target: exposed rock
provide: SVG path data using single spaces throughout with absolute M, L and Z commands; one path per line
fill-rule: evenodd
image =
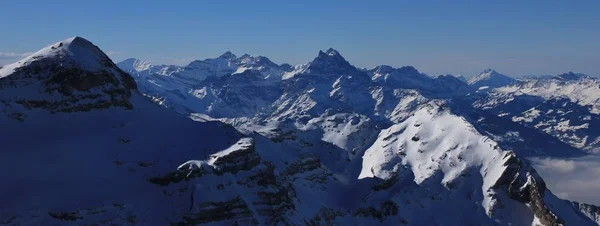
M 582 203 L 574 202 L 572 202 L 573 206 L 586 216 L 596 223 L 600 225 L 600 207 L 594 205 Z
M 238 220 L 248 222 L 252 222 L 252 213 L 246 204 L 240 196 L 235 198 L 227 201 L 219 202 L 204 202 L 196 207 L 200 209 L 192 213 L 186 214 L 183 218 L 181 222 L 176 222 L 175 225 L 194 225 L 220 221 L 227 220 Z
M 534 169 L 527 165 L 512 152 L 507 152 L 503 158 L 506 169 L 493 187 L 497 188 L 502 187 L 507 189 L 509 197 L 522 203 L 527 204 L 534 214 L 540 221 L 544 225 L 563 225 L 564 223 L 560 218 L 547 207 L 544 198 L 546 187 L 545 182 L 537 174 Z

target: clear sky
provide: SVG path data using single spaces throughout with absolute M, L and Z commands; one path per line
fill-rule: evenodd
M 41 0 L 1 0 L 0 5 L 0 65 L 14 62 L 27 53 L 72 36 L 81 36 L 95 43 L 117 61 L 133 57 L 160 63 L 184 65 L 195 59 L 215 57 L 228 50 L 238 54 L 265 55 L 277 63 L 299 64 L 308 62 L 317 55 L 318 51 L 333 47 L 357 67 L 371 67 L 382 64 L 395 66 L 412 65 L 421 71 L 433 75 L 450 73 L 470 76 L 486 68 L 493 68 L 508 75 L 553 74 L 572 71 L 600 76 L 600 0 L 554 1 L 550 0 L 538 1 L 367 1 L 361 0 L 331 1 L 327 0 L 311 1 L 233 1 L 152 1 L 114 0 L 92 1 L 70 0 L 53 1 Z

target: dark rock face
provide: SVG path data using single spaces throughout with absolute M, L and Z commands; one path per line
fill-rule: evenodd
M 261 159 L 253 142 L 249 144 L 240 141 L 236 150 L 230 150 L 213 155 L 209 161 L 191 161 L 180 166 L 178 170 L 159 177 L 153 177 L 147 180 L 164 188 L 166 194 L 172 197 L 190 197 L 190 208 L 175 225 L 193 225 L 207 223 L 236 224 L 247 225 L 268 224 L 266 225 L 291 224 L 287 218 L 295 209 L 296 192 L 293 186 L 286 177 L 279 177 L 275 165 Z M 207 187 L 216 188 L 215 196 L 206 195 Z M 224 200 L 219 195 L 224 195 L 231 198 Z M 187 180 L 191 183 L 179 183 Z M 177 193 L 181 194 L 179 196 L 171 195 Z
M 375 218 L 382 222 L 388 217 L 397 215 L 399 211 L 399 207 L 398 206 L 395 202 L 391 201 L 387 200 L 389 201 L 384 201 L 378 208 L 374 207 L 362 207 L 357 210 L 352 214 L 355 216 L 359 216 Z
M 310 64 L 308 68 L 311 73 L 330 74 L 351 74 L 358 70 L 347 61 L 345 59 L 339 52 L 330 48 L 327 52 L 319 51 L 318 55 Z
M 216 174 L 232 173 L 234 174 L 242 170 L 246 171 L 253 168 L 261 163 L 260 157 L 256 151 L 254 145 L 246 149 L 241 150 L 233 152 L 227 155 L 218 157 L 212 157 L 215 158 L 214 165 L 216 168 Z
M 248 221 L 252 222 L 252 213 L 247 205 L 240 196 L 235 198 L 227 201 L 221 202 L 205 202 L 198 206 L 199 210 L 193 213 L 189 213 L 184 216 L 181 222 L 174 223 L 176 225 L 194 225 L 207 223 L 212 222 L 216 222 L 226 220 L 236 219 L 244 221 Z
M 537 174 L 534 169 L 529 166 L 521 160 L 512 152 L 506 152 L 508 153 L 504 156 L 506 169 L 493 187 L 507 189 L 509 197 L 522 203 L 529 204 L 530 208 L 543 225 L 562 225 L 565 223 L 560 218 L 547 207 L 544 198 L 546 187 L 545 183 Z
M 319 211 L 315 217 L 306 222 L 306 225 L 311 226 L 325 225 L 330 226 L 338 225 L 335 220 L 339 217 L 343 217 L 347 214 L 345 212 L 332 209 L 324 207 L 322 207 Z

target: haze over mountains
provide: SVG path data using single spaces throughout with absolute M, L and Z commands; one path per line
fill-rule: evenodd
M 316 52 L 316 57 L 306 64 L 294 66 L 274 63 L 266 57 L 226 53 L 216 58 L 194 61 L 185 66 L 153 65 L 138 59 L 128 59 L 116 64 L 99 48 L 81 37 L 74 37 L 49 46 L 18 62 L 0 67 L 0 120 L 1 128 L 0 176 L 7 185 L 0 188 L 0 223 L 22 225 L 86 224 L 197 225 L 559 225 L 596 225 L 600 223 L 598 199 L 589 204 L 560 199 L 551 190 L 559 181 L 545 181 L 533 167 L 530 158 L 570 159 L 590 156 L 600 151 L 600 80 L 570 72 L 548 78 L 512 79 L 492 70 L 486 70 L 466 82 L 452 75 L 428 76 L 409 66 L 398 68 L 383 65 L 368 70 L 356 68 L 334 49 Z

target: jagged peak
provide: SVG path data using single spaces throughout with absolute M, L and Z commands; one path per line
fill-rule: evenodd
M 388 74 L 393 72 L 397 72 L 403 74 L 421 74 L 415 67 L 411 66 L 403 66 L 399 68 L 395 68 L 391 66 L 387 65 L 380 65 L 370 70 L 370 71 L 374 73 L 383 74 Z
M 332 48 L 329 48 L 325 53 L 330 56 L 340 55 L 341 56 L 338 51 Z
M 313 72 L 335 73 L 339 73 L 343 71 L 348 72 L 348 70 L 355 70 L 357 69 L 347 61 L 341 55 L 338 51 L 330 48 L 324 53 L 321 49 L 316 57 L 313 61 L 309 63 L 308 69 Z
M 341 54 L 336 50 L 332 48 L 330 48 L 325 51 L 319 50 L 319 52 L 317 58 L 332 58 L 343 59 L 345 60 Z

